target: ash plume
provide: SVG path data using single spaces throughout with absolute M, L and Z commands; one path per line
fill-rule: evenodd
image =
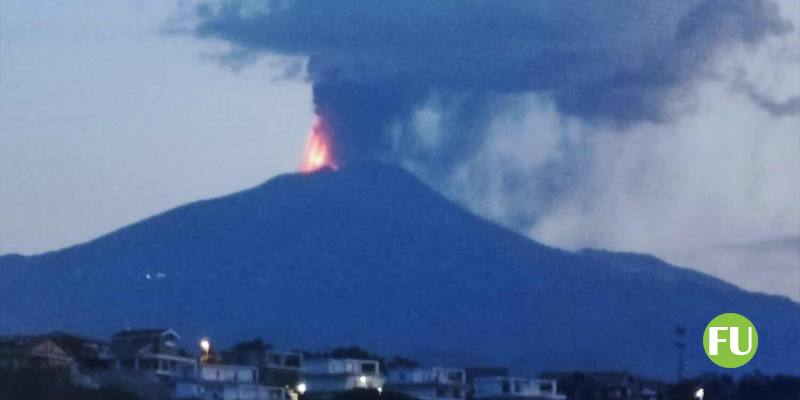
M 475 2 L 411 0 L 399 2 L 373 1 L 254 1 L 204 2 L 194 9 L 193 33 L 200 37 L 222 39 L 233 46 L 227 60 L 247 61 L 265 53 L 307 57 L 306 73 L 313 83 L 316 111 L 331 125 L 336 158 L 342 162 L 368 157 L 413 159 L 419 143 L 409 124 L 415 110 L 435 104 L 443 114 L 441 148 L 425 156 L 425 162 L 447 165 L 471 153 L 485 141 L 486 114 L 503 104 L 496 100 L 508 94 L 538 93 L 550 99 L 563 114 L 597 122 L 624 126 L 643 121 L 657 122 L 670 119 L 669 96 L 698 77 L 711 55 L 733 43 L 755 44 L 767 36 L 786 32 L 792 27 L 779 16 L 776 5 L 767 0 L 712 0 L 628 2 L 611 1 L 479 1 Z
M 795 26 L 800 25 L 800 10 L 792 0 L 687 0 L 619 1 L 615 0 L 393 1 L 361 0 L 325 1 L 296 0 L 256 1 L 206 1 L 187 10 L 189 17 L 177 19 L 182 32 L 230 45 L 218 58 L 233 69 L 243 67 L 264 55 L 276 55 L 288 65 L 277 75 L 311 81 L 316 112 L 324 121 L 334 164 L 342 166 L 353 160 L 376 159 L 402 165 L 443 194 L 479 214 L 547 244 L 571 250 L 590 247 L 651 253 L 753 289 L 797 295 L 797 260 L 779 252 L 754 252 L 746 260 L 739 254 L 703 251 L 715 246 L 799 235 L 798 178 L 800 63 Z M 753 268 L 765 281 L 753 285 Z

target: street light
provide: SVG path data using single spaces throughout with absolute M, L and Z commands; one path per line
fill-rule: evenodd
M 296 392 L 302 395 L 306 392 L 307 388 L 307 386 L 304 382 L 300 382 L 296 387 Z
M 204 338 L 199 341 L 199 346 L 204 353 L 206 359 L 207 358 L 208 358 L 210 351 L 211 347 L 211 343 L 209 339 L 208 338 Z
M 694 396 L 696 399 L 703 400 L 704 396 L 704 388 L 700 387 L 702 388 L 697 389 L 695 393 L 694 392 Z

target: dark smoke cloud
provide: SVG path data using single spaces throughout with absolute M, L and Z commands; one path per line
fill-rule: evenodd
M 621 1 L 616 0 L 486 1 L 421 0 L 263 1 L 206 2 L 196 8 L 193 31 L 198 37 L 223 39 L 233 45 L 227 60 L 248 60 L 263 53 L 308 57 L 307 73 L 313 84 L 316 109 L 333 127 L 335 152 L 342 163 L 360 157 L 416 158 L 438 169 L 472 153 L 485 140 L 485 128 L 494 108 L 502 106 L 502 96 L 534 92 L 549 98 L 562 113 L 595 122 L 624 126 L 643 121 L 661 122 L 669 118 L 668 97 L 697 78 L 712 55 L 734 43 L 755 44 L 767 36 L 788 31 L 792 27 L 780 18 L 776 5 L 767 0 Z M 418 153 L 411 134 L 403 134 L 415 109 L 433 104 L 443 111 L 441 151 Z
M 754 91 L 748 93 L 751 100 L 757 104 L 763 109 L 776 116 L 781 116 L 797 114 L 800 110 L 800 96 L 795 96 L 784 101 L 778 101 L 770 98 L 760 93 Z

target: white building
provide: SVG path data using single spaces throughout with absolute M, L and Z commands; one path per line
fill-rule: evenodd
M 119 332 L 112 336 L 110 361 L 112 370 L 133 372 L 145 374 L 149 373 L 158 376 L 173 379 L 193 378 L 196 373 L 197 363 L 195 359 L 179 350 L 177 344 L 180 338 L 174 331 L 167 329 L 147 329 L 143 330 L 127 330 Z
M 307 392 L 313 394 L 340 392 L 358 388 L 382 388 L 385 381 L 377 361 L 360 359 L 313 358 L 304 360 L 302 370 Z
M 473 385 L 474 393 L 474 399 L 479 400 L 549 400 L 565 399 L 566 397 L 557 393 L 557 383 L 555 380 L 522 378 L 518 377 L 499 376 L 497 377 L 487 377 L 475 378 Z
M 199 366 L 197 379 L 200 386 L 201 398 L 205 400 L 288 400 L 285 388 L 279 387 L 272 387 L 259 384 L 258 368 L 253 366 L 204 363 Z
M 284 352 L 276 351 L 261 341 L 257 340 L 250 342 L 244 342 L 227 351 L 222 353 L 222 359 L 227 363 L 255 366 L 259 368 L 259 377 L 261 382 L 273 386 L 288 386 L 293 387 L 300 382 L 301 370 L 303 359 L 302 354 L 294 352 Z
M 101 387 L 118 386 L 130 391 L 144 399 L 196 399 L 199 394 L 199 386 L 194 382 L 197 374 L 197 360 L 178 347 L 180 338 L 176 332 L 168 329 L 138 329 L 118 332 L 112 336 L 109 353 L 100 355 L 101 359 L 108 364 L 108 369 L 91 373 L 90 379 Z
M 401 392 L 409 396 L 423 400 L 461 400 L 465 398 L 467 390 L 466 374 L 463 369 L 439 367 L 401 367 L 391 369 L 387 377 L 386 388 Z

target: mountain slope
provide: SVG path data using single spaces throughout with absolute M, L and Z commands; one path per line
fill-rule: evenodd
M 42 331 L 56 328 L 103 335 L 125 327 L 163 326 L 176 328 L 190 342 L 204 334 L 223 344 L 260 335 L 283 346 L 313 348 L 356 343 L 386 354 L 403 353 L 426 361 L 507 364 L 525 373 L 544 368 L 625 368 L 650 376 L 672 377 L 676 368 L 672 332 L 678 322 L 688 326 L 687 374 L 714 369 L 702 351 L 702 330 L 714 315 L 731 311 L 743 313 L 757 325 L 760 347 L 748 369 L 800 373 L 800 305 L 781 297 L 750 293 L 707 275 L 669 265 L 649 256 L 592 251 L 573 253 L 544 246 L 461 210 L 397 167 L 363 163 L 335 172 L 280 176 L 252 189 L 216 199 L 192 203 L 136 223 L 82 245 L 31 257 L 9 256 L 0 258 L 0 332 Z

